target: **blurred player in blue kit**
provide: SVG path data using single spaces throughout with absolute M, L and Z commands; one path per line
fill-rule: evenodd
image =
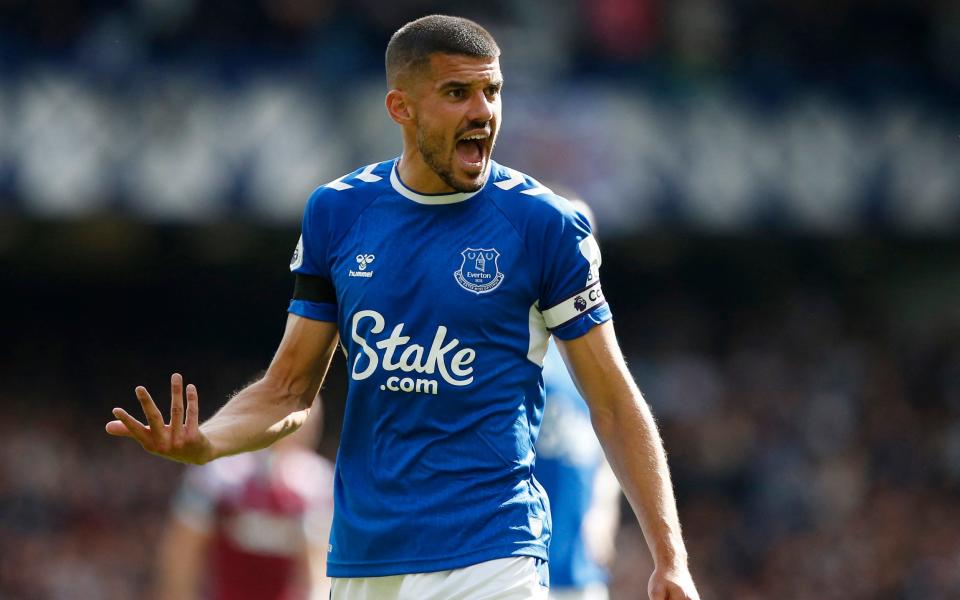
M 607 586 L 608 568 L 614 557 L 615 539 L 620 517 L 620 487 L 607 461 L 590 424 L 589 411 L 566 369 L 556 345 L 551 343 L 544 361 L 544 378 L 546 393 L 546 404 L 541 433 L 536 446 L 537 451 L 536 476 L 548 494 L 552 518 L 552 537 L 549 550 L 550 584 L 550 600 L 606 600 L 608 596 Z
M 299 241 L 290 266 L 296 278 L 283 338 L 264 376 L 235 395 L 210 419 L 199 426 L 197 388 L 184 385 L 178 373 L 171 377 L 171 420 L 168 424 L 144 387 L 136 389 L 147 425 L 117 407 L 107 433 L 134 438 L 150 453 L 193 464 L 266 446 L 296 429 L 308 415 L 339 339 L 347 357 L 349 385 L 334 481 L 334 511 L 327 565 L 334 599 L 546 599 L 550 517 L 545 493 L 533 474 L 536 442 L 544 405 L 540 371 L 550 335 L 557 338 L 589 406 L 593 426 L 643 529 L 655 563 L 647 594 L 656 600 L 698 599 L 689 571 L 665 455 L 652 415 L 623 363 L 599 280 L 600 254 L 587 222 L 564 200 L 528 176 L 491 161 L 501 118 L 500 50 L 489 32 L 470 20 L 434 15 L 408 23 L 393 35 L 386 50 L 387 113 L 402 129 L 402 156 L 361 168 L 316 189 L 307 202 Z
M 620 514 L 620 489 L 591 426 L 589 410 L 565 366 L 556 344 L 551 341 L 542 367 L 546 401 L 541 430 L 536 446 L 537 457 L 535 475 L 549 496 L 552 520 L 552 537 L 549 550 L 549 562 L 551 583 L 550 600 L 606 600 L 609 596 L 606 583 L 608 575 L 607 568 L 613 557 Z M 572 206 L 592 225 L 595 220 L 587 203 L 568 195 Z

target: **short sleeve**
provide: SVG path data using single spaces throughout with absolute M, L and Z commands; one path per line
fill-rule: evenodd
M 546 227 L 543 251 L 543 278 L 541 284 L 539 307 L 547 327 L 558 338 L 568 340 L 582 336 L 594 326 L 610 320 L 612 315 L 603 294 L 600 282 L 599 269 L 602 261 L 599 247 L 593 235 L 588 221 L 564 202 L 558 215 L 553 215 Z
M 328 261 L 328 247 L 330 236 L 328 208 L 324 202 L 324 187 L 320 187 L 311 194 L 306 206 L 302 221 L 301 234 L 290 262 L 290 270 L 296 275 L 294 294 L 287 311 L 309 319 L 324 321 L 337 321 L 337 304 Z

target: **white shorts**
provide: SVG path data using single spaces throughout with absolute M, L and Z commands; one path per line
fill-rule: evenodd
M 433 572 L 390 576 L 354 578 L 331 578 L 331 600 L 548 600 L 548 588 L 541 580 L 541 561 L 532 557 L 508 557 L 484 562 L 458 569 Z
M 597 584 L 593 584 L 583 588 L 555 588 L 550 590 L 549 600 L 609 600 L 609 595 L 608 590 L 606 585 L 601 583 Z

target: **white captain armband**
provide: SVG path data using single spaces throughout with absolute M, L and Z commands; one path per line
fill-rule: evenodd
M 573 321 L 582 315 L 605 303 L 599 279 L 593 283 L 580 291 L 575 293 L 568 298 L 548 308 L 541 311 L 547 328 L 551 330 Z

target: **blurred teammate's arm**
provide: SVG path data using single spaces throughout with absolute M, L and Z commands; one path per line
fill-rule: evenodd
M 219 457 L 263 448 L 298 428 L 306 418 L 323 380 L 338 340 L 336 323 L 306 319 L 290 313 L 281 343 L 269 367 L 263 377 L 245 388 L 228 401 L 214 416 L 202 425 L 198 425 L 198 397 L 194 385 L 186 386 L 187 406 L 184 419 L 182 378 L 176 373 L 171 379 L 171 421 L 165 424 L 161 413 L 145 388 L 139 386 L 136 392 L 149 425 L 144 425 L 119 407 L 113 411 L 118 420 L 107 423 L 107 433 L 134 438 L 149 452 L 177 461 L 201 464 Z
M 160 549 L 157 576 L 155 580 L 155 600 L 194 600 L 200 598 L 201 573 L 207 564 L 206 556 L 210 542 L 210 534 L 193 527 L 174 515 L 169 520 Z
M 308 532 L 306 538 L 306 557 L 307 579 L 310 591 L 309 600 L 328 600 L 330 593 L 330 581 L 326 573 L 327 550 L 330 525 L 328 523 L 319 525 L 320 531 Z M 308 526 L 317 528 L 318 524 L 308 522 Z
M 620 518 L 621 488 L 607 460 L 602 460 L 594 477 L 591 503 L 582 523 L 582 536 L 585 541 L 588 553 L 596 563 L 609 568 L 614 558 L 616 536 Z
M 687 567 L 687 553 L 682 538 L 670 476 L 663 445 L 651 413 L 625 365 L 611 321 L 593 328 L 583 336 L 569 341 L 559 340 L 561 350 L 590 408 L 591 420 L 607 456 L 638 519 L 655 563 L 655 571 L 651 579 L 649 593 L 651 598 L 672 600 L 698 597 Z

